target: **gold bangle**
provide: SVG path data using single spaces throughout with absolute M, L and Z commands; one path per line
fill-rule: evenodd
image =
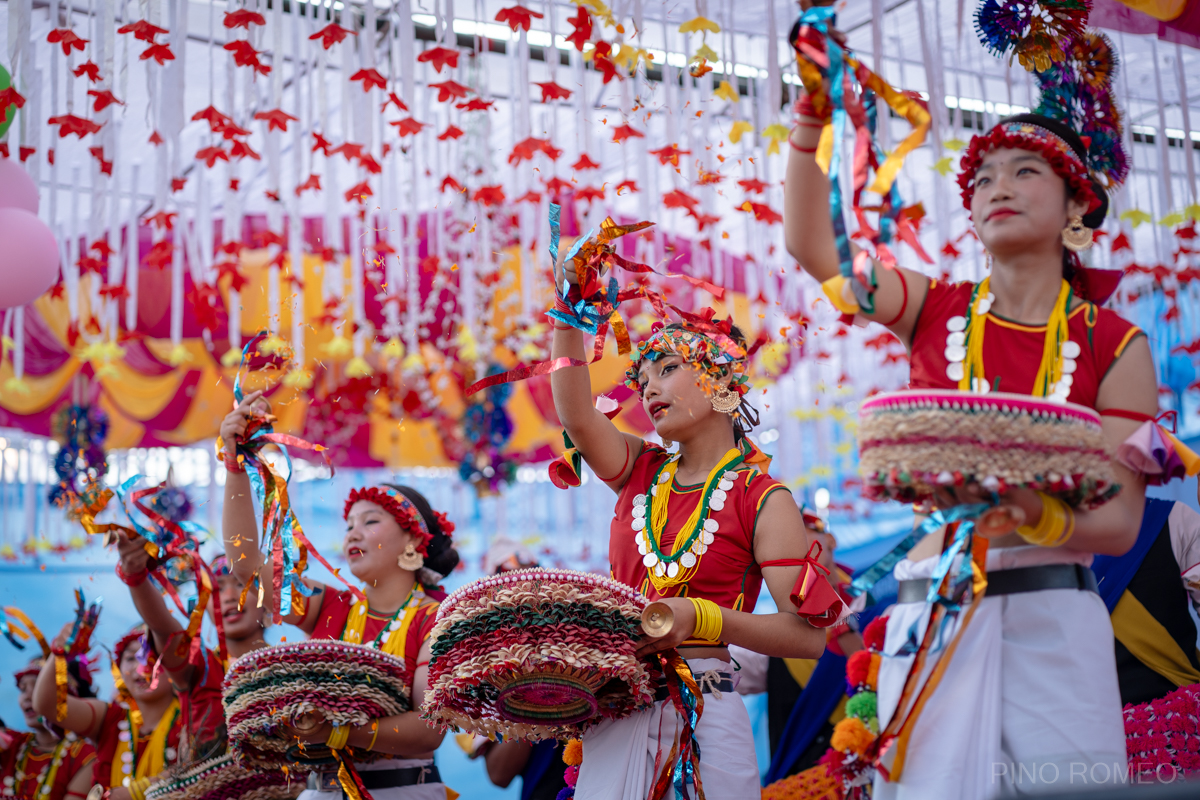
M 692 603 L 696 612 L 696 623 L 693 633 L 693 637 L 707 641 L 720 641 L 720 637 L 723 627 L 723 619 L 720 608 L 712 601 L 701 598 L 688 598 Z
M 150 783 L 150 778 L 143 777 L 131 781 L 127 787 L 133 800 L 144 800 L 144 794 Z
M 1053 547 L 1061 544 L 1067 540 L 1074 531 L 1074 515 L 1062 500 L 1041 492 L 1037 492 L 1042 502 L 1042 514 L 1036 526 L 1032 527 L 1025 525 L 1018 527 L 1017 532 L 1024 540 L 1033 545 Z
M 340 750 L 346 746 L 349 736 L 349 726 L 339 725 L 335 725 L 332 730 L 327 740 L 326 744 L 332 750 Z
M 372 721 L 371 728 L 372 736 L 370 741 L 366 748 L 367 751 L 372 751 L 376 742 L 380 725 L 380 720 L 377 718 Z

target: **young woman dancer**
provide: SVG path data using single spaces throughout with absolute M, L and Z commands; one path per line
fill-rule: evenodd
M 824 647 L 824 633 L 800 618 L 788 597 L 801 571 L 799 566 L 767 566 L 774 561 L 803 559 L 809 548 L 801 513 L 786 488 L 749 464 L 761 456 L 746 436 L 758 415 L 744 400 L 745 339 L 731 323 L 699 320 L 664 327 L 639 346 L 626 380 L 641 393 L 642 404 L 661 438 L 679 443 L 677 454 L 621 431 L 595 406 L 587 367 L 562 368 L 550 375 L 556 410 L 571 440 L 592 469 L 618 496 L 610 536 L 609 553 L 613 577 L 672 607 L 676 622 L 666 637 L 643 641 L 640 656 L 677 648 L 703 689 L 703 712 L 693 735 L 700 752 L 698 779 L 708 797 L 757 797 L 760 778 L 749 720 L 741 698 L 732 689 L 729 643 L 773 656 L 816 658 Z M 576 800 L 644 798 L 660 779 L 663 764 L 670 772 L 672 743 L 683 724 L 670 699 L 662 692 L 653 707 L 623 720 L 602 723 L 583 737 L 583 759 L 576 788 Z M 578 329 L 555 322 L 552 358 L 587 359 L 584 336 Z M 779 611 L 768 615 L 752 614 L 764 579 Z M 568 281 L 576 277 L 568 262 Z
M 116 697 L 108 704 L 97 699 L 68 696 L 66 716 L 56 723 L 67 730 L 93 741 L 98 749 L 93 782 L 111 790 L 113 800 L 140 799 L 151 779 L 168 767 L 185 760 L 188 734 L 180 699 L 171 682 L 162 675 L 151 675 L 157 656 L 143 626 L 139 625 L 121 639 L 113 650 L 119 678 Z M 56 719 L 55 655 L 47 657 L 37 681 L 33 701 L 35 709 L 49 720 Z M 202 693 L 195 704 L 185 697 L 191 719 L 215 720 L 223 716 L 219 694 Z M 59 640 L 65 640 L 69 627 L 60 632 Z
M 84 799 L 93 783 L 93 764 L 96 758 L 96 751 L 93 745 L 72 732 L 55 731 L 33 705 L 34 690 L 42 665 L 42 658 L 37 658 L 15 674 L 19 695 L 19 704 L 29 732 L 10 732 L 11 739 L 0 753 L 0 798 L 31 798 L 35 800 L 66 800 L 70 798 Z M 68 668 L 68 692 L 75 697 L 94 697 L 90 677 L 81 671 L 78 662 L 72 660 Z
M 366 602 L 356 601 L 350 591 L 337 592 L 317 582 L 305 581 L 314 593 L 282 618 L 314 638 L 327 638 L 373 645 L 408 662 L 413 681 L 411 692 L 413 709 L 419 709 L 427 687 L 430 636 L 438 603 L 427 593 L 459 563 L 450 536 L 454 528 L 444 515 L 433 511 L 424 496 L 409 487 L 386 485 L 354 489 L 344 503 L 346 530 L 342 550 L 354 577 L 361 581 Z M 296 733 L 303 742 L 343 744 L 396 756 L 356 767 L 375 800 L 444 800 L 446 793 L 432 756 L 444 735 L 427 725 L 416 710 L 372 721 L 369 725 L 335 729 L 325 722 L 313 733 Z M 257 579 L 271 586 L 270 565 L 262 557 L 249 477 L 227 456 L 223 532 L 226 554 L 235 577 L 245 584 Z M 262 393 L 251 393 L 224 420 L 220 432 L 229 454 L 254 414 L 253 405 Z M 341 796 L 341 786 L 314 774 L 302 800 L 326 800 Z
M 1089 169 L 1089 152 L 1079 134 L 1058 120 L 1023 113 L 974 138 L 964 156 L 959 183 L 978 238 L 990 255 L 990 273 L 981 283 L 942 283 L 909 269 L 874 266 L 873 311 L 863 316 L 888 327 L 910 350 L 912 387 L 1030 394 L 1084 405 L 1101 412 L 1105 436 L 1113 450 L 1157 411 L 1156 378 L 1147 340 L 1140 330 L 1107 308 L 1074 252 L 1091 244 L 1091 230 L 1100 226 L 1107 210 L 1107 195 Z M 989 541 L 987 592 L 932 697 L 916 720 L 905 745 L 899 737 L 881 767 L 896 767 L 897 751 L 907 749 L 898 783 L 876 779 L 876 798 L 956 797 L 981 800 L 1008 790 L 1033 768 L 1041 782 L 1070 782 L 1072 770 L 1122 780 L 1126 749 L 1114 659 L 1112 628 L 1089 567 L 1094 553 L 1120 555 L 1136 541 L 1144 500 L 1144 479 L 1113 461 L 1121 494 L 1098 509 L 1073 511 L 1052 497 L 1018 488 L 1000 499 L 1024 526 Z M 839 264 L 829 206 L 830 185 L 814 156 L 823 123 L 805 96 L 797 127 L 793 128 L 785 192 L 785 232 L 789 251 L 806 271 L 837 291 Z M 898 654 L 915 625 L 919 639 L 930 613 L 922 589 L 932 574 L 944 539 L 939 531 L 918 544 L 894 570 L 901 585 L 901 603 L 890 616 L 878 691 L 880 725 L 885 727 L 896 708 L 913 656 Z M 940 506 L 984 499 L 982 494 L 960 491 L 939 497 Z

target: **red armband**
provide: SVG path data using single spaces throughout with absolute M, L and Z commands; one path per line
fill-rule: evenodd
M 131 588 L 138 586 L 145 582 L 149 574 L 148 570 L 144 569 L 140 572 L 130 575 L 126 574 L 122 569 L 120 561 L 118 561 L 115 567 L 115 573 L 122 583 Z
M 828 580 L 829 571 L 817 561 L 821 551 L 821 544 L 813 540 L 805 559 L 779 559 L 761 563 L 759 567 L 780 566 L 803 566 L 802 571 L 789 596 L 799 615 L 815 627 L 827 628 L 838 622 L 846 612 L 846 605 Z M 815 546 L 816 556 L 812 555 Z

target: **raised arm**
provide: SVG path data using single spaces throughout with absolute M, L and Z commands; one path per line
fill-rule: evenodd
M 127 584 L 136 609 L 152 635 L 156 652 L 162 653 L 162 662 L 176 688 L 184 692 L 190 691 L 194 678 L 194 671 L 186 659 L 175 652 L 179 637 L 185 633 L 184 627 L 171 613 L 155 584 L 148 578 L 149 556 L 144 547 L 145 539 L 120 531 L 118 535 L 118 546 L 122 575 Z
M 67 712 L 62 720 L 57 719 L 57 690 L 55 677 L 57 656 L 51 654 L 46 659 L 38 676 L 33 695 L 33 706 L 38 713 L 62 727 L 83 737 L 95 740 L 99 734 L 107 708 L 105 703 L 96 699 L 85 699 L 67 695 Z M 72 624 L 68 623 L 54 641 L 54 646 L 63 646 Z
M 817 163 L 816 152 L 822 129 L 822 120 L 801 114 L 789 138 L 790 145 L 785 184 L 784 211 L 785 240 L 788 251 L 804 270 L 822 283 L 840 274 L 835 235 L 831 221 L 829 199 L 831 189 L 829 179 Z M 875 263 L 877 288 L 874 294 L 875 312 L 862 316 L 885 325 L 908 346 L 928 289 L 928 280 L 920 274 L 903 268 L 889 270 Z M 857 252 L 857 247 L 851 243 L 852 251 Z
M 556 413 L 576 448 L 599 478 L 615 491 L 620 491 L 632 470 L 643 443 L 638 437 L 623 433 L 602 413 L 594 407 L 588 366 L 574 366 L 551 372 L 551 384 Z M 555 321 L 552 343 L 552 359 L 566 357 L 586 362 L 590 357 L 585 348 L 583 332 Z M 570 264 L 564 265 L 555 265 L 556 279 L 566 271 L 567 279 L 574 282 L 574 269 Z M 561 251 L 565 255 L 570 244 L 564 239 Z
M 262 568 L 263 586 L 272 587 L 271 565 L 265 565 L 260 547 L 258 525 L 250 480 L 247 472 L 227 468 L 222 515 L 222 540 L 232 574 L 245 585 L 249 585 Z M 231 453 L 235 442 L 242 437 L 253 414 L 251 407 L 262 395 L 261 391 L 246 395 L 242 402 L 223 420 L 220 431 L 227 453 Z M 283 621 L 300 628 L 310 634 L 315 627 L 325 586 L 320 583 L 304 580 L 316 592 L 306 600 L 304 615 L 288 613 L 282 616 Z M 252 588 L 247 596 L 247 604 L 259 602 L 257 592 Z M 266 590 L 263 601 L 265 606 L 271 603 L 272 593 Z

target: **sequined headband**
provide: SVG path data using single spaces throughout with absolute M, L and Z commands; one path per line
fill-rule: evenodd
M 1066 140 L 1048 129 L 1026 121 L 1013 121 L 997 125 L 984 136 L 974 136 L 961 161 L 958 182 L 961 189 L 964 206 L 969 210 L 975 187 L 975 176 L 985 156 L 993 150 L 1003 148 L 1028 150 L 1042 155 L 1054 171 L 1068 183 L 1074 195 L 1089 202 L 1089 212 L 1099 207 L 1101 202 L 1095 191 L 1092 179 L 1087 166 L 1076 151 Z

